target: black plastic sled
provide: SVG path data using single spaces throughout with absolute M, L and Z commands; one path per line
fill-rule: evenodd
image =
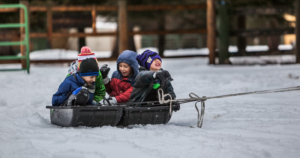
M 119 126 L 126 127 L 126 126 L 139 124 L 142 125 L 153 124 L 151 125 L 160 124 L 167 124 L 171 118 L 170 112 L 169 114 L 170 106 L 168 105 L 153 106 L 139 107 L 129 107 L 120 105 L 122 106 L 46 106 L 46 108 L 50 109 L 50 118 L 52 124 L 64 127 L 70 127 L 85 126 L 90 127 L 113 126 Z M 173 103 L 172 107 L 172 111 L 176 111 L 180 110 L 180 103 Z

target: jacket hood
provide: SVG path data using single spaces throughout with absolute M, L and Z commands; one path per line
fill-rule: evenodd
M 131 66 L 134 72 L 134 73 L 133 77 L 135 78 L 138 74 L 139 72 L 138 67 L 138 63 L 136 59 L 137 55 L 137 53 L 133 51 L 127 50 L 126 50 L 122 52 L 119 56 L 117 60 L 117 70 L 121 75 L 121 73 L 118 68 L 120 63 L 122 62 L 126 63 Z

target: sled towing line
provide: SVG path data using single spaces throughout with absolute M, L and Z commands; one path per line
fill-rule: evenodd
M 46 106 L 47 109 L 50 109 L 50 118 L 52 124 L 64 127 L 71 127 L 84 126 L 91 127 L 114 126 L 121 126 L 126 127 L 126 126 L 139 124 L 142 125 L 153 124 L 151 125 L 160 124 L 167 124 L 171 118 L 169 111 L 170 107 L 168 104 L 163 104 L 157 105 L 157 104 L 152 106 L 138 107 L 131 107 L 126 105 L 108 106 Z M 180 108 L 180 104 L 173 101 L 172 111 L 178 111 Z
M 105 126 L 125 126 L 139 124 L 143 125 L 152 124 L 164 124 L 168 123 L 172 115 L 173 111 L 177 111 L 180 110 L 180 104 L 191 102 L 195 102 L 195 107 L 198 114 L 198 118 L 197 127 L 201 128 L 203 123 L 205 108 L 205 101 L 212 99 L 223 98 L 246 95 L 255 94 L 262 94 L 283 92 L 294 91 L 300 91 L 300 85 L 295 87 L 291 87 L 269 90 L 257 91 L 224 95 L 209 97 L 204 96 L 200 97 L 194 93 L 190 93 L 189 96 L 191 98 L 173 100 L 171 96 L 168 96 L 171 98 L 167 100 L 163 99 L 169 94 L 164 94 L 163 90 L 159 89 L 158 92 L 159 97 L 159 101 L 141 102 L 118 104 L 114 106 L 47 106 L 46 108 L 50 109 L 51 123 L 57 125 L 65 127 L 75 127 L 81 125 L 90 127 Z M 197 103 L 201 102 L 201 106 L 200 113 Z M 132 107 L 132 104 L 137 105 Z

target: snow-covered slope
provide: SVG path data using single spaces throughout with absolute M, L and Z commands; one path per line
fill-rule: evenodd
M 271 157 L 275 158 L 288 157 L 300 157 L 300 92 L 289 92 L 272 94 L 252 95 L 211 100 L 207 100 L 203 128 L 190 128 L 196 126 L 197 114 L 193 103 L 182 104 L 180 112 L 173 113 L 171 121 L 165 125 L 150 125 L 144 126 L 136 125 L 124 129 L 113 127 L 91 128 L 86 127 L 70 128 L 63 128 L 50 124 L 49 110 L 44 107 L 51 104 L 52 96 L 67 74 L 68 65 L 32 65 L 30 76 L 23 72 L 0 72 L 0 158 L 20 158 L 24 157 L 37 158 L 67 158 L 132 157 L 146 158 L 151 157 L 164 158 L 168 157 L 211 158 L 234 158 Z M 187 98 L 189 93 L 193 92 L 199 95 L 213 96 L 218 95 L 295 86 L 300 85 L 300 65 L 293 65 L 281 66 L 277 65 L 269 66 L 207 66 L 207 58 L 187 58 L 183 59 L 163 59 L 163 68 L 169 70 L 174 80 L 173 85 L 178 98 Z M 115 62 L 107 62 L 113 71 L 117 69 Z M 100 61 L 100 65 L 105 63 Z M 0 68 L 5 66 L 0 64 Z

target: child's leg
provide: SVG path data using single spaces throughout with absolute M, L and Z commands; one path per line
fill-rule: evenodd
M 87 89 L 80 89 L 80 91 L 76 94 L 74 94 L 70 95 L 68 100 L 67 101 L 67 106 L 78 105 L 86 105 L 86 104 L 88 101 L 90 96 L 89 93 Z
M 86 105 L 87 101 L 88 102 L 90 94 L 89 96 L 89 93 L 87 89 L 83 89 L 79 91 L 75 99 L 75 105 Z

